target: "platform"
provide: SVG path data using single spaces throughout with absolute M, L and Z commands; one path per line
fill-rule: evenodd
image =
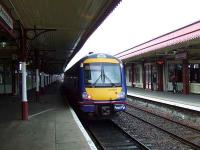
M 133 96 L 136 97 L 153 101 L 166 104 L 175 106 L 188 109 L 193 110 L 200 112 L 200 95 L 196 94 L 183 95 L 182 93 L 175 93 L 175 94 L 171 92 L 152 91 L 151 91 L 140 88 L 137 88 L 127 87 L 127 95 Z
M 45 92 L 45 94 L 40 97 L 40 103 L 34 101 L 34 97 L 29 97 L 29 121 L 22 121 L 20 115 L 21 106 L 20 98 L 11 96 L 1 96 L 0 103 L 0 149 L 3 150 L 72 150 L 79 149 L 81 150 L 96 149 L 93 143 L 81 125 L 76 115 L 69 105 L 67 104 L 64 105 L 59 90 L 58 84 L 55 84 L 49 88 Z

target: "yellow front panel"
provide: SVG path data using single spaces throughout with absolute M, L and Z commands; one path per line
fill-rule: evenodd
M 88 93 L 91 96 L 92 100 L 113 100 L 117 99 L 117 95 L 121 92 L 122 88 L 120 87 L 112 87 L 108 88 L 86 88 L 87 95 Z
M 83 63 L 115 63 L 115 64 L 119 63 L 119 61 L 115 59 L 109 58 L 88 58 L 90 59 L 86 59 Z

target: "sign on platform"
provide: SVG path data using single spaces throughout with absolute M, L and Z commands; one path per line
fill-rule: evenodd
M 175 59 L 184 60 L 182 59 L 187 59 L 188 57 L 188 56 L 187 52 L 181 52 L 183 53 L 178 53 L 175 55 Z

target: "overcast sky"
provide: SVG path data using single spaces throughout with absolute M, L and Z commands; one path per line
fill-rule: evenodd
M 69 68 L 77 61 L 84 56 L 90 52 L 106 53 L 114 55 L 115 54 L 147 41 L 159 36 L 187 25 L 200 20 L 200 10 L 199 8 L 200 4 L 200 0 L 137 0 L 139 1 L 131 0 L 122 0 L 122 1 L 100 26 L 90 37 L 79 52 L 77 54 L 68 65 L 67 68 Z

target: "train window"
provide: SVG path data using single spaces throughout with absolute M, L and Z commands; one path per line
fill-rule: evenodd
M 84 79 L 86 86 L 120 86 L 121 84 L 121 76 L 120 65 L 118 64 L 100 63 L 95 63 L 93 64 L 86 64 L 84 67 Z
M 121 78 L 120 67 L 119 65 L 109 64 L 105 64 L 104 67 L 105 79 L 105 83 L 109 83 L 108 84 L 111 82 L 115 84 L 119 84 L 121 82 Z
M 91 84 L 95 82 L 93 81 L 96 81 L 101 74 L 101 66 L 99 65 L 88 65 L 90 64 L 84 66 L 84 71 L 85 83 L 87 84 Z

